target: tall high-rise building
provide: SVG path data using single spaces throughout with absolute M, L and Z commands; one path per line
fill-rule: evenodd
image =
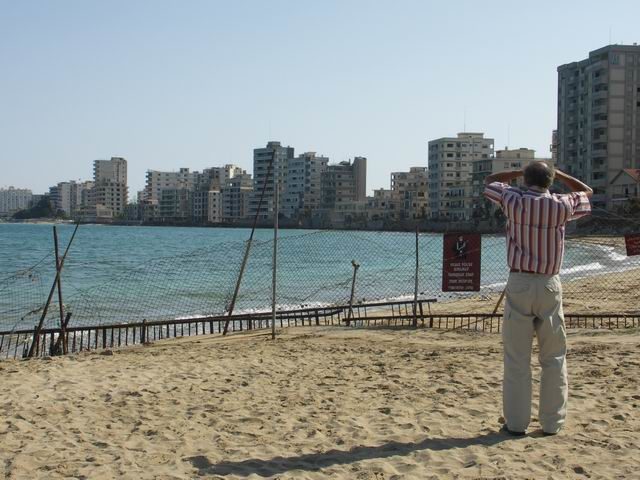
M 462 132 L 455 137 L 446 137 L 434 140 L 428 142 L 429 209 L 431 218 L 437 219 L 460 220 L 470 220 L 473 215 L 474 196 L 473 187 L 473 162 L 491 158 L 494 152 L 494 140 L 490 138 L 485 138 L 483 133 Z
M 367 159 L 364 157 L 356 157 L 351 161 L 344 161 L 337 164 L 327 166 L 321 177 L 321 205 L 323 209 L 337 209 L 349 203 L 359 202 L 366 203 L 366 175 Z
M 128 198 L 127 175 L 127 160 L 121 157 L 113 157 L 109 160 L 94 160 L 94 185 L 90 192 L 89 199 L 89 210 L 88 215 L 98 219 L 111 219 L 124 213 Z
M 277 180 L 279 195 L 279 203 L 282 204 L 282 200 L 286 189 L 287 183 L 288 163 L 294 156 L 294 147 L 283 147 L 280 142 L 275 141 L 271 141 L 263 148 L 254 149 L 253 168 L 253 178 L 254 188 L 250 198 L 249 207 L 249 216 L 252 217 L 258 213 L 258 218 L 263 221 L 272 219 L 274 210 L 274 186 Z M 264 196 L 262 203 L 259 209 L 260 200 L 265 182 L 266 184 Z M 269 165 L 273 161 L 273 169 L 269 175 Z
M 282 201 L 282 211 L 285 216 L 289 218 L 297 218 L 302 215 L 310 216 L 312 212 L 320 207 L 321 195 L 321 175 L 326 170 L 329 158 L 317 155 L 315 152 L 307 152 L 288 160 L 286 188 Z
M 113 157 L 109 160 L 94 160 L 94 183 L 100 183 L 103 181 L 107 181 L 127 185 L 127 160 L 121 157 Z
M 596 206 L 611 207 L 612 194 L 611 183 L 621 170 L 640 168 L 640 46 L 635 45 L 610 45 L 591 52 L 587 59 L 558 66 L 558 101 L 557 108 L 558 136 L 557 151 L 559 168 L 589 184 L 594 190 L 592 201 Z
M 251 194 L 253 191 L 253 183 L 251 175 L 243 171 L 242 173 L 234 175 L 227 183 L 222 190 L 222 221 L 227 222 L 233 222 L 245 219 L 248 215 L 249 209 L 249 202 Z

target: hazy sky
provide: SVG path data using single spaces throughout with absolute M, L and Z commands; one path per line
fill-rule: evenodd
M 92 159 L 122 156 L 128 159 L 130 192 L 143 188 L 146 169 L 176 170 L 180 167 L 199 169 L 231 162 L 252 170 L 252 149 L 274 139 L 295 147 L 297 153 L 314 150 L 337 162 L 356 156 L 369 157 L 368 188 L 389 187 L 389 172 L 427 165 L 427 140 L 462 132 L 466 110 L 466 130 L 483 132 L 496 139 L 496 148 L 530 147 L 547 157 L 552 130 L 556 123 L 556 66 L 587 57 L 588 52 L 610 43 L 640 43 L 640 1 L 440 1 L 272 0 L 182 1 L 0 0 L 0 186 L 28 187 L 39 193 L 58 181 L 92 178 Z

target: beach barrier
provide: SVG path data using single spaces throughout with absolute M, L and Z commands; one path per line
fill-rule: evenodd
M 229 332 L 237 332 L 271 329 L 271 312 L 184 319 L 174 319 L 82 327 L 67 327 L 64 337 L 60 328 L 46 328 L 37 333 L 37 327 L 32 330 L 0 331 L 0 359 L 27 357 L 32 347 L 35 357 L 45 357 L 64 353 L 62 345 L 66 345 L 66 352 L 71 353 L 93 350 L 110 350 L 175 338 L 205 335 L 222 335 L 225 323 L 230 319 Z M 276 327 L 282 328 L 297 327 L 325 327 L 329 326 L 355 328 L 414 328 L 414 300 L 407 301 L 367 303 L 354 305 L 346 304 L 332 307 L 285 310 L 276 312 Z M 418 301 L 418 327 L 443 331 L 453 331 L 458 330 L 491 333 L 501 333 L 502 314 L 494 313 L 458 314 L 430 314 L 430 307 L 437 299 L 422 299 Z M 566 314 L 565 319 L 566 327 L 572 329 L 582 328 L 591 329 L 619 329 L 640 328 L 640 315 L 600 314 Z
M 64 353 L 64 348 L 60 345 L 65 345 L 69 353 L 91 350 L 115 349 L 132 345 L 149 343 L 165 339 L 204 335 L 223 334 L 225 322 L 229 321 L 229 331 L 236 332 L 271 329 L 272 312 L 241 314 L 230 316 L 217 316 L 182 319 L 173 319 L 78 327 L 67 327 L 63 338 L 61 328 L 50 328 L 25 330 L 0 331 L 0 359 L 27 357 L 30 350 L 36 358 Z M 349 317 L 350 305 L 276 311 L 276 327 L 340 326 Z M 375 312 L 390 308 L 391 314 L 399 323 L 413 307 L 413 301 L 384 302 L 354 305 L 351 309 L 354 321 L 360 321 L 365 318 L 375 319 Z M 421 311 L 425 309 L 424 305 L 434 300 L 421 300 L 419 303 Z

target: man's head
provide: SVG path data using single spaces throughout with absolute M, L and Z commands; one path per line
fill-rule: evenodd
M 533 161 L 525 167 L 523 172 L 524 176 L 524 182 L 527 187 L 537 187 L 543 189 L 548 189 L 552 184 L 554 179 L 555 173 L 552 167 L 543 161 Z

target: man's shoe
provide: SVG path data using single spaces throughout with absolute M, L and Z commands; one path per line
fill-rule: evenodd
M 504 424 L 501 429 L 501 431 L 515 437 L 522 437 L 526 435 L 526 432 L 522 431 L 516 431 L 510 430 L 506 424 Z

